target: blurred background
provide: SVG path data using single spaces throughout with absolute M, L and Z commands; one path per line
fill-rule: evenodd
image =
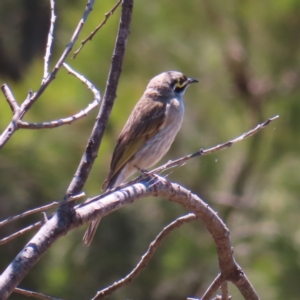
M 281 118 L 254 136 L 214 155 L 194 159 L 181 168 L 173 169 L 167 178 L 181 184 L 200 196 L 220 215 L 230 229 L 236 259 L 248 276 L 261 298 L 267 300 L 300 299 L 299 285 L 300 271 L 299 179 L 300 162 L 299 147 L 300 113 L 299 62 L 300 0 L 204 1 L 195 0 L 179 1 L 165 0 L 161 1 L 136 1 L 134 5 L 132 25 L 116 101 L 99 154 L 84 190 L 89 197 L 99 194 L 101 185 L 108 171 L 112 152 L 117 138 L 132 109 L 152 77 L 166 70 L 178 70 L 199 80 L 199 84 L 190 87 L 185 96 L 186 111 L 183 126 L 164 162 L 234 138 L 272 116 L 279 114 Z M 185 209 L 164 199 L 148 198 L 116 212 L 103 219 L 91 248 L 83 247 L 81 240 L 86 226 L 73 231 L 57 241 L 22 282 L 21 287 L 66 299 L 90 299 L 97 289 L 103 288 L 127 274 L 136 264 L 150 243 L 163 227 L 176 218 L 187 213 Z M 1 219 L 62 199 L 80 160 L 97 114 L 97 110 L 70 126 L 41 131 L 19 130 L 0 152 L 0 183 Z M 134 282 L 107 298 L 112 300 L 130 299 L 134 300 L 183 299 L 188 296 L 199 297 L 218 273 L 217 257 L 213 241 L 201 222 L 195 222 L 186 225 L 171 234 L 164 242 L 149 265 Z M 8 83 L 20 104 L 25 98 L 29 89 L 38 90 L 43 74 L 43 58 L 50 16 L 49 1 L 27 0 L 0 0 L 0 84 Z M 61 69 L 56 78 L 39 100 L 26 115 L 24 120 L 35 122 L 49 121 L 72 115 L 85 107 L 94 98 L 84 85 Z M 66 61 L 76 70 L 93 82 L 103 95 L 118 26 L 120 12 L 119 8 L 96 36 L 85 47 L 76 59 Z M 84 0 L 57 1 L 55 39 L 51 64 L 51 69 L 69 41 L 86 5 Z M 115 0 L 97 1 L 74 49 L 78 48 L 81 41 L 103 20 L 104 14 L 115 4 Z M 4 270 L 35 232 L 32 232 L 0 247 L 0 271 Z M 38 214 L 0 228 L 1 238 L 41 219 Z M 11 112 L 3 94 L 0 98 L 0 130 L 3 131 L 11 119 Z M 230 291 L 236 300 L 243 298 L 231 284 Z M 9 299 L 28 299 L 14 293 Z

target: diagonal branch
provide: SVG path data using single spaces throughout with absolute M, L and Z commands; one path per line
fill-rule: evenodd
M 179 227 L 189 222 L 193 221 L 197 219 L 196 214 L 191 213 L 177 219 L 164 228 L 158 235 L 151 243 L 146 253 L 142 257 L 136 266 L 127 276 L 104 289 L 98 292 L 97 293 L 93 300 L 99 300 L 111 294 L 116 290 L 127 284 L 131 283 L 140 273 L 148 264 L 158 248 L 166 237 L 174 230 Z
M 51 50 L 53 42 L 53 36 L 55 23 L 56 19 L 55 10 L 55 0 L 50 0 L 50 7 L 51 13 L 50 26 L 48 34 L 46 49 L 46 50 L 44 58 L 44 73 L 42 83 L 45 81 L 49 74 L 49 66 L 51 54 Z
M 62 300 L 62 299 L 51 297 L 42 293 L 39 293 L 23 289 L 19 288 L 15 288 L 14 291 L 16 293 L 29 297 L 31 297 L 44 300 Z
M 112 108 L 116 97 L 116 92 L 124 58 L 126 46 L 130 28 L 133 5 L 133 0 L 123 0 L 121 16 L 118 33 L 115 44 L 110 71 L 109 72 L 107 83 L 103 98 L 103 102 L 99 112 L 84 153 L 82 157 L 79 165 L 67 190 L 66 197 L 81 192 L 82 189 L 88 177 L 89 173 L 96 158 Z
M 208 300 L 212 299 L 213 295 L 217 292 L 220 287 L 225 280 L 222 276 L 223 275 L 219 274 L 217 276 L 211 284 L 207 289 L 201 299 L 204 300 Z
M 245 139 L 248 137 L 252 136 L 270 124 L 270 123 L 279 118 L 279 114 L 275 116 L 268 119 L 264 122 L 260 124 L 259 124 L 254 128 L 244 133 L 240 136 L 236 138 L 226 142 L 210 148 L 206 149 L 201 149 L 198 151 L 180 158 L 173 161 L 170 161 L 163 165 L 151 171 L 150 173 L 159 173 L 169 168 L 180 166 L 190 159 L 198 156 L 202 156 L 214 153 L 215 152 L 231 147 L 232 145 Z
M 3 84 L 1 87 L 3 93 L 13 113 L 15 113 L 19 110 L 19 106 L 17 102 L 12 93 L 12 92 L 8 86 L 9 85 Z
M 55 201 L 51 203 L 37 208 L 32 209 L 18 215 L 11 217 L 8 218 L 0 222 L 0 227 L 1 227 L 11 222 L 28 216 L 35 213 L 42 212 L 51 208 L 56 207 L 62 204 L 62 201 Z M 72 196 L 68 199 L 63 201 L 65 204 L 66 200 L 67 202 L 76 201 L 81 198 L 85 196 L 85 194 L 84 192 L 80 193 L 80 194 Z M 0 241 L 1 243 L 1 239 Z
M 104 19 L 96 28 L 87 38 L 81 41 L 81 45 L 74 53 L 72 57 L 72 59 L 75 59 L 84 46 L 87 42 L 92 40 L 92 39 L 95 35 L 107 21 L 110 16 L 113 15 L 113 14 L 120 4 L 121 4 L 122 0 L 118 0 L 117 2 L 109 12 L 105 13 L 105 15 Z
M 22 229 L 4 238 L 0 239 L 0 245 L 3 245 L 11 241 L 12 240 L 17 238 L 33 230 L 34 229 L 41 227 L 44 223 L 43 221 L 39 221 Z

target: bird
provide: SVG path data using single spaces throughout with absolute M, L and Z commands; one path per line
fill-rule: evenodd
M 186 77 L 183 73 L 176 71 L 168 71 L 160 74 L 151 79 L 144 93 L 133 109 L 124 127 L 119 136 L 113 153 L 109 173 L 102 186 L 103 190 L 107 191 L 118 186 L 125 181 L 138 170 L 144 170 L 154 165 L 166 154 L 173 142 L 181 126 L 184 115 L 184 109 L 183 96 L 187 88 L 191 84 L 199 81 L 196 79 Z M 90 246 L 101 218 L 99 218 L 91 222 L 83 238 L 83 242 L 86 246 Z

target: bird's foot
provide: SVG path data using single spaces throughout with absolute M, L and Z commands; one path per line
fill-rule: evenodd
M 168 180 L 164 177 L 159 175 L 159 174 L 143 169 L 142 169 L 136 165 L 135 164 L 135 168 L 143 174 L 144 176 L 149 177 L 152 179 L 154 178 L 159 181 L 163 182 L 163 183 L 168 185 L 170 187 L 172 186 L 169 180 Z

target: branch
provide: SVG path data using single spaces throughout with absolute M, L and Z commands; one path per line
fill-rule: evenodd
M 68 199 L 63 201 L 55 201 L 49 204 L 36 208 L 33 209 L 20 214 L 12 217 L 10 217 L 0 222 L 0 227 L 1 227 L 11 222 L 25 217 L 32 214 L 48 210 L 49 209 L 60 205 L 63 203 L 68 202 L 75 201 L 85 196 L 85 194 L 84 192 L 80 193 L 80 194 L 72 196 Z M 1 239 L 0 241 L 1 243 Z
M 100 93 L 93 84 L 82 75 L 77 72 L 71 68 L 68 64 L 64 63 L 63 66 L 67 69 L 68 73 L 72 75 L 77 78 L 89 88 L 93 93 L 96 99 L 100 102 L 101 97 Z
M 142 171 L 142 175 L 126 183 L 121 184 L 118 186 L 108 191 L 103 193 L 100 197 L 104 197 L 111 193 L 120 189 L 120 188 L 124 188 L 134 184 L 135 183 L 140 181 L 143 176 L 151 176 L 155 174 L 159 173 L 169 168 L 180 166 L 190 159 L 199 156 L 207 155 L 230 147 L 235 143 L 239 142 L 257 133 L 268 125 L 273 121 L 280 117 L 277 115 L 271 118 L 270 118 L 263 123 L 262 124 L 258 124 L 255 128 L 250 130 L 238 137 L 232 140 L 226 142 L 204 150 L 202 149 L 192 154 L 187 155 L 173 161 L 170 161 L 163 165 L 147 172 L 140 170 L 138 171 Z M 93 197 L 95 198 L 90 198 L 85 201 L 84 204 L 92 202 L 97 201 L 98 197 Z
M 130 26 L 133 6 L 133 0 L 123 0 L 121 16 L 118 33 L 115 44 L 110 71 L 109 72 L 107 83 L 103 98 L 103 102 L 99 112 L 84 153 L 82 157 L 79 165 L 67 190 L 66 197 L 69 197 L 70 195 L 80 193 L 87 179 L 93 164 L 98 154 L 98 152 L 103 136 L 116 96 L 116 92 L 120 76 L 125 53 L 125 50 L 129 33 Z
M 44 294 L 31 291 L 19 288 L 15 288 L 14 291 L 16 293 L 24 295 L 28 297 L 31 297 L 44 300 L 62 300 L 58 298 L 54 298 Z
M 207 289 L 201 299 L 202 300 L 208 300 L 212 299 L 213 295 L 217 292 L 220 287 L 225 280 L 220 273 L 218 275 Z
M 187 161 L 192 158 L 199 156 L 202 156 L 214 153 L 215 152 L 231 147 L 232 145 L 245 139 L 248 137 L 252 136 L 267 126 L 273 121 L 279 118 L 279 115 L 277 115 L 273 117 L 268 119 L 264 122 L 260 124 L 259 124 L 254 128 L 244 133 L 240 136 L 236 138 L 226 142 L 205 150 L 201 149 L 198 151 L 192 154 L 190 154 L 180 158 L 173 161 L 170 161 L 163 165 L 155 169 L 150 171 L 150 173 L 159 173 L 169 168 L 170 168 L 182 165 Z
M 5 145 L 17 129 L 19 129 L 18 121 L 21 121 L 26 113 L 42 94 L 55 77 L 69 53 L 72 49 L 74 44 L 77 39 L 80 32 L 88 16 L 92 9 L 95 0 L 88 0 L 83 16 L 76 28 L 71 39 L 55 66 L 53 70 L 42 83 L 38 91 L 34 93 L 24 101 L 18 110 L 14 115 L 11 122 L 0 136 L 0 149 Z
M 230 300 L 231 298 L 231 296 L 229 296 L 228 285 L 227 281 L 224 281 L 221 286 L 222 293 L 222 297 L 221 300 Z
M 66 118 L 61 119 L 48 122 L 37 123 L 33 123 L 22 121 L 18 120 L 20 121 L 17 122 L 18 128 L 33 129 L 40 129 L 53 128 L 61 126 L 72 123 L 88 115 L 91 111 L 97 107 L 101 100 L 101 95 L 94 85 L 83 76 L 78 73 L 65 63 L 62 65 L 67 69 L 68 73 L 74 76 L 87 86 L 87 88 L 93 92 L 95 98 L 93 102 L 88 105 L 85 109 L 74 115 Z
M 186 208 L 194 212 L 196 216 L 202 220 L 215 241 L 217 249 L 220 269 L 224 280 L 230 281 L 237 286 L 244 298 L 248 300 L 257 300 L 259 299 L 254 289 L 244 273 L 234 260 L 233 253 L 229 237 L 229 232 L 226 226 L 214 211 L 204 202 L 197 196 L 180 186 L 164 180 L 160 180 L 160 177 L 156 175 L 155 177 L 151 177 L 147 183 L 140 181 L 132 185 L 110 194 L 104 198 L 101 195 L 97 198 L 102 200 L 101 201 L 85 203 L 81 204 L 76 210 L 77 214 L 81 215 L 82 221 L 84 221 L 87 215 L 89 221 L 102 217 L 119 208 L 127 204 L 130 204 L 141 197 L 141 195 L 165 197 L 171 201 L 176 202 L 182 205 Z M 93 207 L 94 211 L 90 211 L 91 207 Z
M 160 180 L 159 176 L 151 177 L 149 182 L 145 180 L 128 187 L 119 190 L 104 197 L 99 196 L 100 201 L 84 203 L 77 207 L 73 214 L 67 214 L 63 211 L 58 210 L 51 219 L 47 221 L 44 225 L 12 262 L 2 274 L 0 277 L 0 299 L 6 299 L 14 289 L 42 256 L 58 238 L 64 235 L 72 229 L 80 226 L 83 224 L 104 216 L 126 205 L 131 204 L 137 200 L 151 196 L 163 197 L 173 202 L 178 203 L 194 213 L 203 222 L 215 241 L 217 249 L 220 270 L 222 275 L 225 280 L 230 281 L 237 286 L 244 298 L 248 300 L 257 300 L 259 299 L 254 289 L 244 273 L 234 260 L 232 247 L 229 237 L 229 232 L 226 226 L 215 212 L 203 201 L 196 195 L 177 184 Z
M 19 108 L 18 104 L 13 95 L 8 85 L 4 84 L 1 87 L 3 93 L 13 113 L 16 113 L 19 109 Z
M 118 1 L 109 12 L 105 13 L 105 17 L 104 19 L 96 28 L 87 38 L 81 41 L 81 45 L 74 53 L 72 57 L 72 59 L 75 59 L 84 46 L 88 41 L 91 41 L 94 36 L 107 21 L 110 16 L 113 15 L 113 14 L 119 5 L 121 4 L 122 0 L 118 0 Z
M 50 26 L 48 34 L 46 49 L 45 55 L 44 58 L 44 74 L 43 78 L 42 83 L 43 84 L 49 74 L 49 65 L 51 54 L 51 50 L 53 42 L 53 35 L 56 18 L 55 11 L 55 2 L 54 0 L 50 0 L 50 7 L 51 13 Z
M 108 287 L 98 292 L 97 293 L 93 300 L 99 300 L 111 294 L 116 290 L 127 284 L 131 283 L 149 263 L 151 258 L 154 256 L 155 252 L 161 244 L 166 237 L 174 230 L 178 228 L 186 223 L 196 220 L 196 215 L 191 213 L 177 219 L 173 222 L 164 228 L 150 245 L 146 253 L 142 257 L 136 266 L 127 276 Z
M 34 229 L 41 227 L 44 223 L 42 220 L 22 229 L 21 230 L 14 233 L 9 236 L 6 237 L 0 240 L 0 245 L 3 245 L 9 242 L 14 239 L 19 237 L 25 234 Z

